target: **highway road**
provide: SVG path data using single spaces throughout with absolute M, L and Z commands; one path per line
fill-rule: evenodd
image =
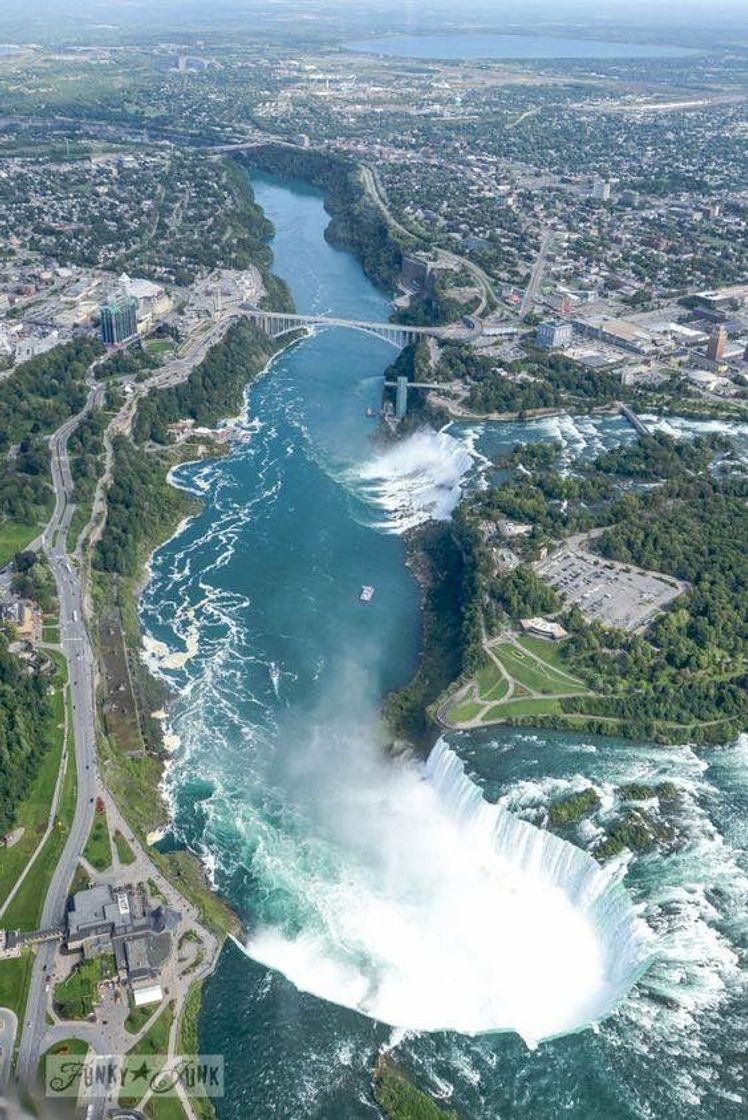
M 490 298 L 498 303 L 498 298 L 491 282 L 485 271 L 469 259 L 443 249 L 437 249 L 439 259 L 456 268 L 464 267 L 470 272 L 475 281 L 479 291 L 479 305 L 471 312 L 471 316 L 478 317 L 483 314 Z M 423 240 L 396 220 L 391 213 L 380 181 L 376 171 L 365 164 L 361 164 L 361 180 L 365 190 L 378 207 L 391 227 L 408 239 Z
M 67 553 L 66 536 L 75 508 L 72 501 L 73 485 L 68 456 L 68 439 L 85 414 L 103 399 L 103 386 L 93 384 L 83 410 L 65 422 L 50 438 L 51 468 L 55 497 L 54 511 L 41 540 L 56 582 L 60 611 L 60 643 L 68 664 L 70 705 L 69 717 L 74 736 L 77 777 L 77 799 L 73 823 L 60 860 L 52 878 L 42 913 L 41 926 L 48 927 L 63 923 L 69 889 L 80 854 L 86 843 L 92 825 L 95 808 L 96 782 L 95 700 L 94 655 L 84 622 L 81 585 L 78 572 Z M 17 1068 L 18 1081 L 26 1085 L 34 1084 L 40 1053 L 41 1039 L 46 1029 L 46 976 L 52 971 L 57 945 L 52 942 L 40 945 L 34 962 L 21 1038 Z
M 531 311 L 541 283 L 547 257 L 554 235 L 554 229 L 547 228 L 543 231 L 540 249 L 531 273 L 530 279 L 519 309 L 519 318 L 524 319 Z
M 67 551 L 67 534 L 75 511 L 74 490 L 68 454 L 69 438 L 88 411 L 103 404 L 106 386 L 92 382 L 86 403 L 80 412 L 66 421 L 50 438 L 51 472 L 56 503 L 49 523 L 34 545 L 45 550 L 56 583 L 60 621 L 60 645 L 67 661 L 69 682 L 69 724 L 73 732 L 77 773 L 77 799 L 72 825 L 61 857 L 53 875 L 42 912 L 41 928 L 63 924 L 70 885 L 93 823 L 98 788 L 96 750 L 95 657 L 85 623 L 81 570 L 83 566 L 81 557 Z M 40 944 L 33 967 L 19 1049 L 16 1076 L 21 1085 L 34 1087 L 41 1054 L 49 1042 L 47 1022 L 47 976 L 53 974 L 57 942 Z M 182 382 L 211 346 L 217 343 L 239 310 L 229 311 L 211 328 L 188 345 L 184 354 L 161 368 L 146 382 L 132 385 L 132 396 L 115 419 L 132 416 L 135 402 L 148 391 Z M 94 1028 L 85 1034 L 93 1049 L 101 1053 L 107 1052 L 104 1036 Z M 103 1098 L 93 1102 L 86 1120 L 101 1120 L 108 1104 Z M 98 364 L 98 360 L 91 369 L 92 378 Z

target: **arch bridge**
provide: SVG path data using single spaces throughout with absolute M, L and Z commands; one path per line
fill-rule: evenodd
M 428 335 L 447 341 L 466 341 L 481 334 L 480 321 L 471 319 L 462 324 L 440 327 L 413 326 L 388 322 L 374 322 L 339 318 L 323 315 L 304 315 L 267 311 L 251 306 L 244 306 L 245 313 L 266 333 L 275 338 L 300 329 L 315 327 L 340 327 L 358 330 L 374 335 L 399 348 Z

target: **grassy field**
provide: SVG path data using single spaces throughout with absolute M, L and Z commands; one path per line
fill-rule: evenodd
M 137 1055 L 154 1056 L 167 1055 L 169 1036 L 174 1017 L 174 1003 L 169 1003 L 159 1014 L 148 1031 L 127 1053 Z
M 113 839 L 119 861 L 123 865 L 129 865 L 135 862 L 136 857 L 125 837 L 119 830 L 114 830 Z
M 57 815 L 53 829 L 20 889 L 3 917 L 3 923 L 8 928 L 27 930 L 38 928 L 44 901 L 51 879 L 60 857 L 73 819 L 76 801 L 77 779 L 74 751 L 69 749 L 68 758 Z
M 555 642 L 525 634 L 517 638 L 518 645 L 541 659 L 562 673 L 569 674 L 574 679 L 566 664 L 566 651 L 568 647 L 566 641 Z
M 466 701 L 449 709 L 446 714 L 449 721 L 456 724 L 468 722 L 476 718 L 481 712 L 483 705 L 475 701 Z
M 544 694 L 575 692 L 578 687 L 567 677 L 560 675 L 547 660 L 540 662 L 527 653 L 506 642 L 496 647 L 495 651 L 510 676 L 533 692 Z
M 3 521 L 0 525 L 0 568 L 6 565 L 18 551 L 24 550 L 27 546 L 40 532 L 40 526 L 10 521 Z
M 59 643 L 60 634 L 59 621 L 45 618 L 42 624 L 42 638 L 44 642 L 55 643 Z
M 138 1034 L 153 1016 L 159 1007 L 152 1005 L 139 1007 L 132 1007 L 125 1021 L 125 1027 L 128 1032 L 133 1035 Z
M 61 1041 L 50 1047 L 42 1057 L 39 1067 L 39 1079 L 41 1084 L 45 1086 L 47 1071 L 47 1061 L 48 1057 L 85 1058 L 88 1052 L 88 1043 L 81 1039 L 70 1038 Z M 72 1084 L 77 1085 L 81 1079 L 77 1076 Z
M 174 1003 L 170 1002 L 161 1010 L 156 1009 L 157 1014 L 149 1030 L 128 1052 L 128 1067 L 137 1068 L 139 1058 L 157 1058 L 168 1054 L 169 1037 L 174 1018 Z M 128 1095 L 120 1095 L 119 1107 L 134 1107 L 141 1098 Z M 168 1117 L 169 1113 L 158 1112 L 154 1114 L 161 1120 L 162 1116 Z M 162 1100 L 157 1105 L 161 1106 Z
M 112 864 L 112 851 L 107 819 L 105 812 L 97 813 L 92 826 L 91 832 L 83 852 L 84 857 L 97 871 L 106 871 Z
M 6 1007 L 15 1012 L 19 1020 L 19 1024 L 23 1024 L 28 988 L 33 967 L 34 955 L 30 951 L 25 953 L 20 957 L 0 960 L 0 1006 Z
M 151 354 L 162 355 L 173 353 L 176 348 L 175 340 L 169 339 L 163 339 L 156 338 L 146 340 L 143 345 L 146 350 Z
M 4 902 L 39 843 L 46 829 L 63 751 L 64 705 L 64 684 L 67 673 L 61 669 L 55 678 L 50 713 L 45 730 L 48 748 L 43 755 L 39 769 L 27 796 L 18 807 L 14 828 L 24 828 L 23 836 L 10 848 L 4 851 L 0 866 L 0 904 Z M 9 920 L 4 916 L 3 925 L 10 925 Z M 62 659 L 55 658 L 58 664 L 66 665 Z M 33 880 L 35 876 L 35 871 L 28 876 Z
M 485 716 L 486 721 L 524 716 L 554 714 L 561 711 L 559 701 L 549 698 L 530 698 L 493 706 Z
M 151 1120 L 187 1120 L 185 1111 L 178 1097 L 174 1096 L 164 1096 L 159 1098 L 151 1097 L 145 1107 L 145 1115 Z M 193 1102 L 193 1109 L 200 1101 L 196 1098 Z
M 562 707 L 559 698 L 565 694 L 580 695 L 587 691 L 583 682 L 567 671 L 564 662 L 565 653 L 563 643 L 553 643 L 524 635 L 514 640 L 505 640 L 491 647 L 468 690 L 464 692 L 462 700 L 447 710 L 447 718 L 451 724 L 464 724 L 477 720 L 485 724 L 509 719 L 545 715 L 562 715 Z M 504 670 L 503 674 L 494 659 L 498 659 Z M 580 715 L 580 724 L 586 717 Z
M 114 957 L 110 955 L 103 955 L 93 959 L 82 961 L 66 979 L 55 986 L 54 993 L 54 1003 L 60 1017 L 66 1019 L 85 1019 L 92 1011 L 97 998 L 99 981 L 114 975 L 115 970 Z
M 483 666 L 476 675 L 479 696 L 481 700 L 501 700 L 508 690 L 509 686 L 508 682 L 492 659 L 487 658 Z

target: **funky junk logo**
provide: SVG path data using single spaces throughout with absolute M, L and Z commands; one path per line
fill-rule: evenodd
M 140 1100 L 144 1097 L 178 1096 L 199 1097 L 222 1097 L 224 1093 L 224 1057 L 215 1055 L 166 1056 L 152 1055 L 91 1055 L 84 1057 L 59 1054 L 47 1056 L 45 1086 L 48 1097 L 74 1097 L 84 1099 L 113 1097 L 121 1093 L 129 1098 Z

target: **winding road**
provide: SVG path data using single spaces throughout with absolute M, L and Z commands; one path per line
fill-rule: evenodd
M 54 511 L 41 539 L 56 583 L 60 618 L 60 643 L 68 665 L 69 691 L 69 716 L 74 737 L 77 778 L 77 797 L 73 822 L 61 857 L 53 875 L 42 912 L 41 927 L 47 928 L 63 924 L 68 893 L 80 854 L 85 846 L 93 822 L 96 790 L 95 692 L 94 655 L 84 622 L 81 582 L 77 570 L 67 553 L 67 533 L 74 513 L 73 486 L 68 454 L 68 442 L 71 434 L 90 409 L 102 403 L 104 390 L 102 385 L 92 385 L 85 407 L 60 427 L 50 439 L 51 468 L 55 499 Z M 57 947 L 55 941 L 39 945 L 32 972 L 17 1065 L 17 1079 L 26 1086 L 34 1082 L 41 1052 L 41 1041 L 46 1032 L 46 977 L 53 969 Z

